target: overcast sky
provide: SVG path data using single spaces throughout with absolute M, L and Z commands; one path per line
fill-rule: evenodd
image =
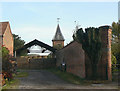
M 0 22 L 9 21 L 11 27 L 12 33 L 18 34 L 22 39 L 26 41 L 26 43 L 27 43 L 35 39 L 37 39 L 47 44 L 52 45 L 52 41 L 51 41 L 55 33 L 57 25 L 57 19 L 59 16 L 60 20 L 60 27 L 63 35 L 65 39 L 65 45 L 71 41 L 72 41 L 72 38 L 73 32 L 75 28 L 75 22 L 73 21 L 78 21 L 79 25 L 81 25 L 80 27 L 84 28 L 91 27 L 98 27 L 104 25 L 111 25 L 113 21 L 117 22 L 118 20 L 118 2 L 1 2 L 0 5 L 0 15 L 3 17 L 0 17 Z

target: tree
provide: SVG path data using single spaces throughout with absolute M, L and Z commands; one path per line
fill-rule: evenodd
M 117 38 L 117 43 L 119 41 L 120 37 L 120 25 L 117 21 L 117 23 L 113 22 L 112 25 L 112 29 L 113 37 L 116 38 Z M 120 21 L 119 20 L 119 22 L 120 22 Z
M 82 28 L 78 29 L 74 35 L 73 34 L 73 39 L 77 41 L 82 44 L 83 49 L 84 49 L 86 54 L 87 54 L 90 59 L 92 67 L 92 77 L 93 79 L 97 79 L 97 66 L 99 59 L 100 61 L 101 55 L 101 40 L 100 33 L 98 28 L 90 27 L 91 28 L 86 28 L 84 33 Z
M 13 34 L 14 42 L 14 53 L 15 51 L 16 50 L 24 46 L 25 42 L 25 41 L 21 39 L 22 38 L 18 36 L 20 35 Z M 22 56 L 27 54 L 27 52 L 28 51 L 25 50 L 21 51 L 19 55 L 21 55 Z
M 12 70 L 13 66 L 12 68 L 12 63 L 11 63 L 9 58 L 10 58 L 9 54 L 9 50 L 5 47 L 3 45 L 2 50 L 2 73 L 4 77 L 4 79 L 8 79 L 9 80 L 13 78 L 12 74 Z
M 13 34 L 14 42 L 14 51 L 17 49 L 21 48 L 23 45 L 24 47 L 25 41 L 21 39 L 22 38 L 18 36 L 20 35 Z
M 117 61 L 117 63 L 120 63 L 120 21 L 116 23 L 114 21 L 112 24 L 112 54 L 116 57 Z

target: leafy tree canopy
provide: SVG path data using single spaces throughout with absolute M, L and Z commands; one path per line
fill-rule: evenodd
M 118 39 L 119 41 L 120 37 L 120 24 L 117 22 L 118 23 L 114 22 L 112 24 L 112 29 L 113 37 Z
M 20 35 L 13 34 L 14 42 L 14 51 L 24 46 L 25 42 L 25 41 L 21 39 L 22 38 L 18 36 Z M 16 55 L 19 56 L 23 56 L 27 55 L 27 51 L 26 50 L 22 50 L 19 54 Z
M 117 61 L 117 63 L 120 63 L 120 22 L 119 24 L 120 20 L 119 22 L 115 23 L 117 22 L 113 22 L 112 25 L 112 54 L 116 57 Z
M 25 41 L 21 39 L 22 38 L 18 36 L 20 35 L 13 34 L 14 42 L 14 51 L 17 49 L 21 48 L 23 45 L 24 47 Z

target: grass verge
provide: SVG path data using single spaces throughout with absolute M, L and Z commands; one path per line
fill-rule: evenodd
M 26 72 L 18 72 L 18 74 L 14 77 L 27 77 L 28 75 L 28 73 Z
M 17 79 L 13 79 L 8 82 L 7 83 L 4 87 L 3 85 L 2 91 L 6 91 L 8 89 L 17 89 L 19 84 L 19 80 Z
M 19 83 L 20 83 L 19 79 L 16 78 L 27 77 L 28 75 L 28 73 L 26 72 L 17 72 L 17 75 L 13 74 L 14 79 L 11 80 L 6 83 L 7 84 L 2 87 L 2 91 L 7 91 L 7 89 L 18 89 Z
M 84 79 L 70 73 L 64 72 L 63 72 L 60 70 L 56 68 L 52 68 L 50 69 L 46 69 L 49 71 L 55 74 L 59 77 L 63 79 L 65 81 L 69 82 L 73 84 L 77 84 L 77 85 L 81 84 L 84 85 L 82 84 L 86 85 L 84 83 Z

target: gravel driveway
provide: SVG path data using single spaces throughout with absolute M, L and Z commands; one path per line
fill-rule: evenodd
M 64 81 L 55 75 L 50 72 L 49 72 L 45 70 L 27 70 L 27 71 L 29 75 L 28 77 L 19 78 L 20 82 L 19 88 L 21 89 L 26 88 L 26 89 L 29 88 L 27 89 L 33 88 L 40 89 L 41 88 L 42 89 L 50 87 L 57 87 L 65 85 L 72 85 Z
M 20 89 L 115 89 L 118 87 L 113 84 L 107 85 L 101 84 L 103 85 L 96 86 L 88 85 L 90 86 L 78 85 L 71 84 L 69 83 L 64 81 L 52 73 L 45 70 L 25 70 L 23 71 L 28 72 L 29 76 L 28 77 L 18 78 L 16 78 L 20 80 L 19 90 Z

